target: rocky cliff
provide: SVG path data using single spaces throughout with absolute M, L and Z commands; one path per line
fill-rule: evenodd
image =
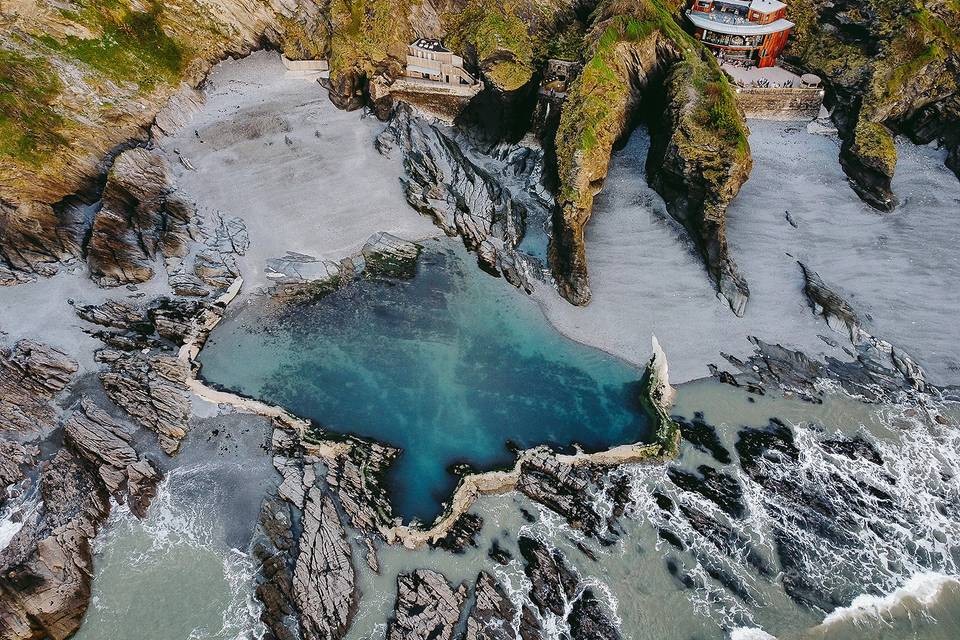
M 725 209 L 749 174 L 752 165 L 742 113 L 737 108 L 729 85 L 711 55 L 677 25 L 674 15 L 681 3 L 656 0 L 625 2 L 610 0 L 599 5 L 586 38 L 588 49 L 587 62 L 580 77 L 573 84 L 563 110 L 555 141 L 559 187 L 550 262 L 562 294 L 574 304 L 586 304 L 590 298 L 583 230 L 591 215 L 594 196 L 602 188 L 614 144 L 630 131 L 638 115 L 658 113 L 648 165 L 649 180 L 665 199 L 669 212 L 684 225 L 695 242 L 719 288 L 737 314 L 742 315 L 749 291 L 728 253 L 725 235 Z
M 822 76 L 828 88 L 827 98 L 843 142 L 839 159 L 855 190 L 867 203 L 886 212 L 896 207 L 897 199 L 891 188 L 897 157 L 892 137 L 899 133 L 922 145 L 937 140 L 948 149 L 947 165 L 960 175 L 960 7 L 955 0 L 911 0 L 903 3 L 890 0 L 796 0 L 790 4 L 791 18 L 798 23 L 786 52 L 788 59 Z

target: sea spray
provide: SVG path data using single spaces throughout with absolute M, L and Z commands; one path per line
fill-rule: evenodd
M 114 504 L 106 527 L 95 543 L 95 570 L 93 606 L 77 636 L 78 640 L 106 640 L 118 637 L 164 638 L 177 636 L 194 640 L 251 640 L 262 636 L 263 628 L 259 620 L 259 605 L 253 597 L 254 561 L 245 551 L 232 548 L 224 542 L 223 527 L 219 517 L 230 495 L 217 476 L 228 464 L 215 459 L 211 462 L 175 468 L 167 472 L 144 520 L 137 519 L 125 505 Z M 156 616 L 163 614 L 164 622 L 159 628 Z M 149 599 L 151 606 L 142 606 Z
M 849 606 L 837 608 L 824 618 L 822 626 L 829 626 L 843 622 L 864 622 L 871 618 L 880 620 L 891 618 L 912 606 L 918 607 L 920 613 L 924 613 L 928 608 L 936 604 L 944 589 L 949 586 L 960 587 L 960 581 L 957 577 L 934 572 L 924 572 L 910 577 L 904 584 L 888 594 L 879 596 L 867 594 L 858 595 Z

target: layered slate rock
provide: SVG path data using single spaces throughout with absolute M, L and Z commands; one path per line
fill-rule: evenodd
M 26 522 L 7 547 L 0 551 L 0 636 L 11 639 L 67 638 L 79 627 L 89 602 L 92 567 L 91 542 L 109 512 L 108 494 L 96 475 L 75 455 L 64 448 L 47 463 L 40 477 L 40 490 L 43 501 L 37 512 Z
M 303 531 L 299 539 L 299 552 L 293 573 L 293 599 L 300 613 L 301 627 L 307 640 L 330 640 L 342 637 L 350 626 L 358 604 L 351 550 L 331 496 L 315 485 L 308 492 L 303 512 Z
M 587 535 L 600 536 L 604 523 L 603 518 L 599 515 L 590 501 L 584 499 L 591 487 L 591 479 L 585 470 L 560 461 L 546 449 L 540 449 L 521 463 L 521 473 L 516 489 L 530 498 L 564 517 L 571 526 L 584 531 Z
M 50 402 L 54 396 L 64 389 L 78 369 L 78 364 L 64 352 L 49 346 L 23 338 L 12 347 L 0 347 L 0 422 L 6 430 L 26 439 L 32 439 L 56 425 L 56 409 Z
M 65 214 L 57 214 L 49 204 L 31 202 L 15 207 L 0 202 L 0 286 L 17 284 L 29 281 L 38 275 L 47 276 L 57 273 L 63 264 L 73 263 L 80 254 L 82 236 Z
M 553 615 L 569 624 L 572 640 L 617 640 L 621 637 L 619 631 L 606 609 L 596 597 L 592 589 L 583 582 L 578 574 L 570 568 L 560 550 L 551 548 L 539 540 L 522 535 L 517 541 L 525 564 L 525 572 L 531 582 L 530 599 L 539 611 L 540 616 Z M 539 637 L 539 624 L 534 626 L 532 612 L 524 611 L 521 619 L 520 634 L 523 640 Z
M 383 481 L 384 476 L 389 466 L 399 454 L 401 450 L 380 443 L 351 438 L 351 445 L 348 451 L 337 457 L 336 461 L 328 465 L 326 480 L 348 518 L 352 527 L 368 535 L 378 534 L 381 528 L 392 524 L 392 509 Z
M 419 569 L 412 572 L 397 575 L 397 596 L 393 619 L 390 623 L 387 635 L 388 640 L 419 640 L 427 638 L 434 640 L 452 640 L 467 594 L 466 584 L 454 588 L 441 573 L 424 569 Z
M 495 275 L 502 275 L 512 284 L 529 290 L 532 286 L 524 272 L 523 257 L 515 250 L 523 236 L 526 211 L 496 179 L 469 159 L 454 140 L 438 127 L 414 115 L 408 106 L 397 107 L 389 126 L 377 139 L 377 149 L 388 156 L 395 147 L 401 151 L 406 176 L 403 180 L 407 201 L 416 210 L 431 217 L 448 235 L 461 237 L 466 247 L 476 253 L 481 268 Z
M 515 640 L 516 636 L 513 627 L 516 609 L 503 587 L 492 575 L 485 571 L 481 571 L 477 578 L 474 595 L 475 600 L 466 622 L 466 629 L 465 640 Z
M 122 408 L 139 424 L 156 433 L 161 447 L 167 454 L 173 454 L 178 450 L 180 442 L 188 431 L 191 408 L 190 395 L 185 383 L 189 375 L 189 366 L 183 361 L 174 356 L 155 354 L 146 355 L 109 350 L 97 352 L 98 361 L 110 364 L 110 370 L 100 373 L 100 380 L 109 397 Z
M 102 205 L 94 220 L 87 248 L 88 262 L 91 276 L 99 285 L 110 286 L 148 281 L 154 274 L 151 264 L 158 255 L 165 258 L 185 255 L 187 242 L 192 238 L 191 223 L 193 211 L 190 205 L 174 193 L 172 175 L 165 157 L 158 151 L 136 148 L 124 152 L 116 159 L 109 173 L 102 197 Z
M 65 440 L 79 455 L 97 468 L 97 472 L 108 492 L 121 503 L 127 502 L 134 515 L 142 518 L 155 492 L 155 485 L 161 476 L 150 461 L 138 454 L 131 444 L 132 436 L 102 409 L 85 397 L 81 402 L 81 409 L 74 412 L 64 425 Z
M 518 545 L 525 564 L 525 572 L 531 582 L 530 598 L 543 615 L 548 611 L 559 617 L 565 616 L 567 604 L 575 595 L 579 579 L 567 565 L 561 553 L 555 549 L 551 549 L 539 540 L 522 535 L 518 540 Z

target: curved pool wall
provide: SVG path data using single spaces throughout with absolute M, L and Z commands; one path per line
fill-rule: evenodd
M 650 438 L 649 421 L 638 404 L 640 369 L 607 354 L 564 338 L 549 325 L 530 298 L 475 268 L 474 260 L 454 241 L 429 242 L 421 255 L 413 279 L 359 278 L 346 287 L 317 299 L 281 306 L 261 300 L 227 316 L 210 337 L 199 356 L 202 376 L 209 382 L 285 408 L 330 430 L 372 438 L 403 450 L 386 478 L 394 509 L 405 520 L 432 521 L 450 497 L 458 479 L 451 467 L 463 463 L 479 471 L 511 465 L 515 457 L 510 446 L 525 448 L 541 444 L 569 450 L 575 443 L 590 452 Z

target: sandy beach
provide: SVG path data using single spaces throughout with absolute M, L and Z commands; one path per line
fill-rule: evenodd
M 825 335 L 849 347 L 845 336 L 833 332 L 812 311 L 803 293 L 803 277 L 796 260 L 802 260 L 849 300 L 864 318 L 866 330 L 903 348 L 921 364 L 935 383 L 950 384 L 960 381 L 960 365 L 950 353 L 956 339 L 951 310 L 960 301 L 960 258 L 953 249 L 960 240 L 955 221 L 960 195 L 960 184 L 943 164 L 941 151 L 899 143 L 900 160 L 894 185 L 904 203 L 891 214 L 880 214 L 861 202 L 847 184 L 837 160 L 837 139 L 807 133 L 804 127 L 794 123 L 750 121 L 754 171 L 728 211 L 728 237 L 733 255 L 749 284 L 751 295 L 744 318 L 737 318 L 715 296 L 712 283 L 684 233 L 665 214 L 663 202 L 645 183 L 644 168 L 647 134 L 639 130 L 616 156 L 585 235 L 593 298 L 588 308 L 574 308 L 548 293 L 537 296 L 551 322 L 565 334 L 639 364 L 648 357 L 649 334 L 656 333 L 668 356 L 673 381 L 683 381 L 708 375 L 707 363 L 722 364 L 720 351 L 740 356 L 752 351 L 746 336 L 755 336 L 808 352 L 849 359 L 841 350 L 828 345 L 818 336 Z M 786 210 L 797 226 L 787 221 Z
M 357 252 L 371 235 L 382 230 L 410 241 L 439 234 L 437 227 L 407 207 L 399 180 L 403 170 L 399 160 L 382 157 L 372 145 L 383 125 L 374 118 L 336 109 L 314 75 L 286 71 L 276 53 L 259 52 L 239 61 L 228 60 L 215 67 L 203 87 L 207 102 L 177 134 L 156 140 L 174 166 L 177 184 L 203 215 L 221 213 L 243 218 L 252 243 L 249 250 L 239 263 L 249 291 L 264 283 L 264 262 L 290 251 L 335 261 Z M 187 169 L 177 156 L 183 157 L 195 170 Z

